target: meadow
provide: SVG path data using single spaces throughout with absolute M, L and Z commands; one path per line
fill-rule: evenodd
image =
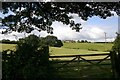
M 70 63 L 64 67 L 58 70 L 58 74 L 56 74 L 64 78 L 111 78 L 112 77 L 111 66 L 112 65 L 91 65 L 86 62 L 80 62 L 80 64 L 76 63 L 77 62 L 72 62 Z M 113 45 L 112 43 L 105 43 L 107 44 L 103 43 L 64 43 L 64 46 L 60 47 L 51 47 L 49 48 L 49 52 L 51 56 L 60 55 L 73 55 L 77 54 L 75 55 L 82 54 L 92 54 L 101 53 L 105 54 L 103 53 L 108 53 L 111 49 Z M 4 50 L 10 49 L 15 50 L 16 44 L 0 44 L 0 51 L 2 52 Z M 63 65 L 65 63 L 56 63 L 58 64 L 53 64 L 54 67 L 57 68 Z M 97 59 L 102 58 L 103 60 L 104 56 L 98 56 L 96 57 Z M 106 61 L 103 63 L 111 64 L 111 62 L 110 61 Z M 88 59 L 93 59 L 92 57 L 88 57 Z M 57 59 L 58 60 L 66 60 L 67 59 Z M 68 61 L 69 60 L 71 60 L 71 58 L 67 58 Z M 57 60 L 52 60 L 55 61 Z M 88 66 L 85 65 L 87 64 Z M 95 61 L 94 63 L 96 63 Z M 78 67 L 79 64 L 79 68 Z M 84 80 L 86 80 L 84 79 L 82 79 Z M 100 69 L 101 68 L 103 69 Z M 87 80 L 89 79 L 86 79 Z
M 58 70 L 59 75 L 64 78 L 72 78 L 84 80 L 92 79 L 95 80 L 100 79 L 102 80 L 102 78 L 110 79 L 112 78 L 111 65 L 106 65 L 107 64 L 111 64 L 111 63 L 110 59 L 109 61 L 104 61 L 100 64 L 96 65 L 92 65 L 85 61 L 86 62 L 82 62 L 76 63 L 78 62 L 71 62 L 65 66 Z M 111 49 L 113 45 L 112 43 L 105 43 L 107 44 L 103 43 L 64 43 L 64 46 L 63 46 L 59 48 L 54 47 L 50 47 L 50 51 L 49 51 L 51 56 L 54 55 L 52 56 L 67 55 L 71 55 L 88 54 L 95 54 L 99 53 L 103 54 L 105 53 L 109 53 L 109 52 Z M 87 60 L 98 59 L 103 59 L 107 56 L 88 56 L 90 57 L 86 56 L 88 57 L 81 57 Z M 51 60 L 55 61 L 69 61 L 73 59 L 74 58 L 58 58 L 54 59 Z M 65 64 L 67 62 L 63 63 L 65 62 L 61 63 L 58 63 L 52 65 L 56 68 L 57 68 Z M 98 62 L 98 61 L 94 62 L 91 62 L 94 64 Z M 101 65 L 104 64 L 105 64 L 105 65 Z
M 105 43 L 107 44 L 101 43 L 64 43 L 64 46 L 60 47 L 49 47 L 49 52 L 50 56 L 54 56 L 69 55 L 73 55 L 88 54 L 98 54 L 101 53 L 99 54 L 109 53 L 109 52 L 111 49 L 113 45 L 112 43 Z M 16 44 L 0 44 L 1 48 L 0 47 L 0 52 L 2 52 L 3 50 L 12 49 L 10 50 L 15 50 L 16 46 Z M 83 57 L 86 59 L 102 59 L 106 56 L 93 56 L 91 57 Z M 73 58 L 57 58 L 57 59 L 62 60 L 70 60 Z M 55 57 L 54 60 L 56 60 L 56 59 Z
M 61 47 L 49 47 L 49 52 L 50 56 L 55 56 L 68 55 L 72 55 L 87 54 L 93 54 L 104 53 L 102 54 L 106 53 L 110 53 L 109 52 L 111 49 L 113 45 L 112 43 L 105 43 L 107 44 L 103 43 L 62 43 L 65 45 Z M 15 50 L 16 44 L 0 44 L 1 48 L 0 51 L 2 52 L 3 50 L 12 49 L 10 50 Z M 96 56 L 92 57 L 84 57 L 87 59 L 98 59 L 99 58 L 100 59 L 104 57 L 105 56 Z M 65 59 L 69 60 L 72 58 L 59 58 L 59 60 L 63 59 L 61 60 L 67 60 Z
M 64 46 L 63 46 L 59 48 L 54 47 L 50 47 L 50 51 L 49 49 L 50 55 L 65 55 L 80 54 L 86 54 L 93 53 L 91 54 L 96 53 L 105 53 L 110 51 L 113 45 L 112 43 L 105 43 L 107 44 L 103 43 L 64 43 Z
M 68 55 L 77 54 L 81 54 L 96 53 L 105 53 L 110 51 L 113 45 L 112 43 L 105 43 L 107 44 L 103 43 L 62 43 L 65 45 L 59 48 L 60 47 L 50 47 L 49 50 L 50 55 Z M 16 44 L 0 44 L 0 52 L 2 52 L 3 50 L 12 49 L 10 50 L 15 50 Z

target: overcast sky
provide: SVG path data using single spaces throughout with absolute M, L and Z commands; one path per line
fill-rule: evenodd
M 74 20 L 77 24 L 79 21 L 82 25 L 80 26 L 83 27 L 80 31 L 81 32 L 77 32 L 73 30 L 68 26 L 70 25 L 63 25 L 62 23 L 58 22 L 57 21 L 52 24 L 52 26 L 54 29 L 54 34 L 52 34 L 52 35 L 56 36 L 59 38 L 57 39 L 66 40 L 81 40 L 96 41 L 103 41 L 101 42 L 105 41 L 105 34 L 106 32 L 107 40 L 108 41 L 114 41 L 115 37 L 116 37 L 116 33 L 118 30 L 118 16 L 116 14 L 112 17 L 108 17 L 107 19 L 102 19 L 96 16 L 92 16 L 94 17 L 88 19 L 88 21 L 85 21 L 81 20 L 80 16 L 79 18 L 77 14 L 69 14 L 72 15 L 74 18 Z M 27 36 L 31 34 L 35 34 L 39 36 L 44 37 L 48 35 L 51 35 L 51 34 L 46 34 L 48 33 L 44 31 L 39 32 L 37 31 L 32 31 L 32 33 L 28 34 L 22 33 L 12 32 L 12 33 L 7 35 L 1 34 L 0 35 L 0 40 L 5 39 L 15 40 L 19 38 L 21 38 Z M 5 15 L 4 15 L 0 13 L 0 17 L 7 16 Z M 4 29 L 0 29 L 1 32 Z M 17 37 L 14 36 L 16 35 Z

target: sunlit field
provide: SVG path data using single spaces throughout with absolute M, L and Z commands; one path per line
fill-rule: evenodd
M 105 43 L 107 44 L 103 43 L 64 43 L 64 46 L 63 46 L 59 48 L 54 47 L 50 47 L 50 52 L 49 50 L 51 56 L 52 55 L 64 55 L 79 54 L 85 54 L 89 53 L 87 54 L 92 53 L 105 53 L 110 51 L 113 45 L 112 43 Z
M 49 50 L 50 55 L 67 55 L 76 54 L 80 54 L 95 53 L 105 53 L 110 51 L 113 45 L 112 43 L 105 43 L 107 44 L 103 43 L 64 43 L 64 46 L 60 47 L 61 48 L 55 47 L 50 47 Z M 1 46 L 0 51 L 1 51 L 9 49 L 14 50 L 15 50 L 16 44 L 0 44 L 0 48 Z
M 15 50 L 16 44 L 0 44 L 0 52 L 2 52 L 4 50 L 10 49 L 11 50 Z
M 71 61 L 71 62 L 65 66 L 59 69 L 58 72 L 61 77 L 66 78 L 77 78 L 81 80 L 90 80 L 88 79 L 93 80 L 90 78 L 93 78 L 95 80 L 102 78 L 106 78 L 107 79 L 112 78 L 111 65 L 106 65 L 107 64 L 111 64 L 111 63 L 110 59 L 109 61 L 103 61 L 101 64 L 97 65 L 91 65 L 90 63 L 86 62 L 87 61 L 76 63 L 78 62 L 72 62 L 71 60 L 75 57 L 69 58 L 71 57 L 67 57 L 63 58 L 59 58 L 49 59 L 56 62 L 62 61 Z M 52 56 L 56 55 L 54 56 L 67 55 L 72 55 L 89 54 L 100 54 L 109 53 L 109 52 L 111 49 L 113 45 L 112 43 L 105 43 L 107 44 L 103 43 L 64 43 L 64 46 L 60 47 L 61 48 L 51 47 L 49 49 L 50 55 Z M 88 56 L 84 57 L 81 57 L 87 60 L 99 59 L 103 59 L 107 56 Z M 56 68 L 58 68 L 62 66 L 68 62 L 64 62 L 62 63 L 56 63 L 52 65 Z M 94 62 L 91 62 L 94 64 L 98 62 L 98 61 Z M 104 64 L 105 64 L 105 65 L 101 65 Z

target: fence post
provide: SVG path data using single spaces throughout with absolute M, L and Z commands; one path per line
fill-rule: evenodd
M 77 62 L 78 64 L 78 72 L 80 69 L 80 64 L 79 66 L 80 62 L 79 64 L 80 60 L 80 56 L 77 56 L 78 60 Z
M 120 61 L 118 56 L 116 52 L 115 51 L 111 51 L 110 53 L 112 66 L 113 78 L 120 80 L 120 71 L 119 73 L 120 69 L 119 66 L 120 68 L 119 61 Z
M 116 74 L 115 73 L 115 60 L 114 62 L 115 58 L 115 53 L 112 51 L 110 51 L 111 64 L 112 68 L 113 77 L 114 79 Z

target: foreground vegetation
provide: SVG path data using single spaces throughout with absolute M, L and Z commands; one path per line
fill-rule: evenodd
M 24 39 L 20 41 L 19 42 L 16 46 L 16 48 L 13 46 L 16 50 L 12 51 L 14 50 L 8 50 L 2 51 L 2 77 L 3 75 L 2 79 L 5 80 L 39 80 L 43 79 L 44 80 L 49 80 L 47 79 L 52 80 L 50 79 L 54 77 L 55 76 L 51 76 L 56 72 L 55 69 L 51 66 L 53 65 L 49 64 L 49 47 L 46 45 L 41 44 L 40 41 L 39 37 L 38 37 L 34 35 L 31 35 L 29 36 Z M 50 72 L 52 71 L 53 73 Z M 6 46 L 5 44 L 4 46 Z M 10 45 L 9 47 L 11 47 Z
M 63 78 L 69 78 L 67 77 L 72 78 L 96 78 L 94 77 L 99 78 L 111 78 L 112 75 L 111 70 L 111 65 L 103 65 L 102 68 L 108 71 L 105 71 L 101 69 L 100 70 L 98 66 L 99 66 L 101 65 L 95 66 L 91 65 L 85 62 L 84 62 L 80 64 L 79 65 L 80 67 L 78 68 L 78 64 L 75 62 L 73 62 L 60 69 L 58 71 L 56 75 L 57 77 L 58 75 Z M 49 50 L 50 55 L 63 55 L 78 54 L 84 54 L 93 53 L 91 54 L 96 53 L 105 53 L 109 51 L 110 50 L 111 50 L 113 44 L 111 43 L 105 43 L 107 44 L 101 43 L 64 43 L 64 46 L 60 47 L 50 47 Z M 0 44 L 2 47 L 2 49 L 0 51 L 6 50 L 9 49 L 17 51 L 16 50 L 16 46 L 18 45 L 14 44 Z M 53 67 L 57 69 L 59 67 L 63 65 L 64 63 L 59 64 L 59 63 L 57 64 L 53 64 Z M 90 66 L 85 66 L 83 65 L 87 65 L 86 64 Z M 110 64 L 110 62 L 105 62 L 108 63 Z M 99 73 L 96 72 L 100 71 L 99 72 Z M 70 76 L 72 77 L 69 77 Z

